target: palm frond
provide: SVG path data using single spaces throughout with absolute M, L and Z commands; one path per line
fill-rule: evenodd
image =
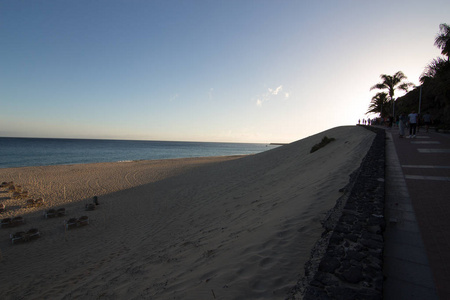
M 394 74 L 393 78 L 397 81 L 399 82 L 405 79 L 407 79 L 407 78 L 402 71 L 398 71 L 398 72 Z
M 450 26 L 445 23 L 441 24 L 440 23 L 439 29 L 440 27 L 440 33 L 436 36 L 434 45 L 441 49 L 441 54 L 445 55 L 449 58 L 450 50 Z
M 379 83 L 375 85 L 370 88 L 370 90 L 377 89 L 384 90 L 382 89 L 386 89 L 390 88 L 383 83 Z
M 372 98 L 372 102 L 376 102 L 381 101 L 386 102 L 387 100 L 387 93 L 383 92 L 380 92 L 378 93 L 374 96 Z
M 448 62 L 441 57 L 440 57 L 433 59 L 427 66 L 421 75 L 419 79 L 420 82 L 423 83 L 428 79 L 433 78 L 437 75 L 437 73 L 445 67 Z

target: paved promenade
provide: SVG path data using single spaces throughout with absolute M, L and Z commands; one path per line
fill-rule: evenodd
M 385 276 L 384 299 L 450 299 L 450 135 L 431 132 L 426 133 L 422 128 L 415 138 L 399 138 L 397 129 L 386 129 L 387 136 L 386 145 L 387 164 L 386 169 L 386 213 L 387 225 L 385 235 Z

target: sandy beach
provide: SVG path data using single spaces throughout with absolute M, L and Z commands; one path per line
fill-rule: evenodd
M 0 182 L 12 181 L 27 190 L 30 198 L 44 198 L 45 206 L 24 209 L 26 199 L 12 199 L 6 189 L 0 189 L 0 202 L 6 205 L 7 211 L 1 214 L 0 218 L 23 216 L 27 223 L 15 228 L 0 228 L 0 296 L 4 299 L 283 299 L 303 275 L 305 262 L 309 259 L 311 250 L 323 231 L 321 221 L 342 195 L 339 190 L 348 183 L 350 174 L 357 169 L 370 146 L 375 134 L 361 127 L 346 126 L 332 129 L 287 145 L 254 155 L 146 161 L 0 169 Z M 8 234 L 37 227 L 41 234 L 41 238 L 12 246 Z M 89 225 L 67 230 L 63 224 L 66 219 L 88 215 L 90 221 Z M 68 211 L 65 217 L 47 219 L 42 216 L 48 209 L 62 207 Z M 320 142 L 325 135 L 336 140 L 314 153 L 309 153 L 312 146 Z M 85 211 L 85 203 L 92 203 L 92 196 L 98 196 L 99 204 L 94 211 Z

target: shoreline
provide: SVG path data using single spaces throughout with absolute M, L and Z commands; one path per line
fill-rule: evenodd
M 33 296 L 42 297 L 124 298 L 137 299 L 143 297 L 186 299 L 210 298 L 212 290 L 218 299 L 228 299 L 245 295 L 250 298 L 284 299 L 297 282 L 299 271 L 309 258 L 310 252 L 323 231 L 321 222 L 340 196 L 339 189 L 347 185 L 349 176 L 359 165 L 374 138 L 374 134 L 355 125 L 331 129 L 291 144 L 257 154 L 239 157 L 198 158 L 80 165 L 0 169 L 0 181 L 14 181 L 21 184 L 33 197 L 42 196 L 49 206 L 40 208 L 22 209 L 19 200 L 1 199 L 12 208 L 8 216 L 23 214 L 27 222 L 25 227 L 37 226 L 43 235 L 37 241 L 11 246 L 6 236 L 11 230 L 1 229 L 0 247 L 3 258 L 0 264 L 2 268 L 0 292 L 7 298 Z M 62 219 L 45 220 L 42 215 L 47 208 L 65 206 L 70 217 L 88 215 L 91 221 L 88 226 L 67 231 L 63 229 Z M 309 155 L 310 148 L 325 136 L 335 137 L 336 141 Z M 83 205 L 98 195 L 100 204 L 95 211 L 85 211 Z
M 170 142 L 148 141 L 100 140 L 30 139 L 19 139 L 15 140 L 5 140 L 0 151 L 0 169 L 20 167 L 66 165 L 111 162 L 168 159 L 178 158 L 207 157 L 253 154 L 263 152 L 274 147 L 266 144 L 248 143 L 227 143 L 205 142 Z
M 173 158 L 155 159 L 144 159 L 126 160 L 112 161 L 100 162 L 78 163 L 57 164 L 49 165 L 23 166 L 15 167 L 8 167 L 4 168 L 0 167 L 0 171 L 3 170 L 11 170 L 21 168 L 40 168 L 55 167 L 62 166 L 60 167 L 69 166 L 77 166 L 103 164 L 113 164 L 128 163 L 151 162 L 158 162 L 170 160 L 179 160 L 202 159 L 209 159 L 207 158 L 215 159 L 226 158 L 224 159 L 231 158 L 239 158 L 247 156 L 256 155 L 254 154 L 237 154 L 233 155 L 228 155 L 206 156 L 198 156 Z

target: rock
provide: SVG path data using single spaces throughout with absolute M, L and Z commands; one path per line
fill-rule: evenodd
M 336 269 L 340 267 L 341 263 L 340 262 L 337 258 L 333 257 L 330 257 L 323 259 L 319 265 L 319 271 L 331 273 L 334 273 Z
M 371 147 L 357 170 L 351 174 L 348 189 L 344 191 L 348 196 L 339 213 L 332 216 L 337 222 L 328 222 L 328 227 L 323 223 L 326 234 L 322 234 L 322 239 L 327 241 L 326 253 L 320 253 L 313 258 L 316 269 L 306 270 L 308 276 L 303 289 L 303 299 L 383 299 L 383 259 L 382 255 L 384 245 L 383 234 L 386 224 L 384 213 L 385 171 L 385 130 L 368 127 L 367 129 L 377 132 Z M 306 267 L 311 264 L 305 263 Z
M 343 272 L 342 273 L 342 277 L 348 282 L 353 283 L 357 283 L 363 280 L 363 277 L 362 268 L 360 267 L 353 266 Z

